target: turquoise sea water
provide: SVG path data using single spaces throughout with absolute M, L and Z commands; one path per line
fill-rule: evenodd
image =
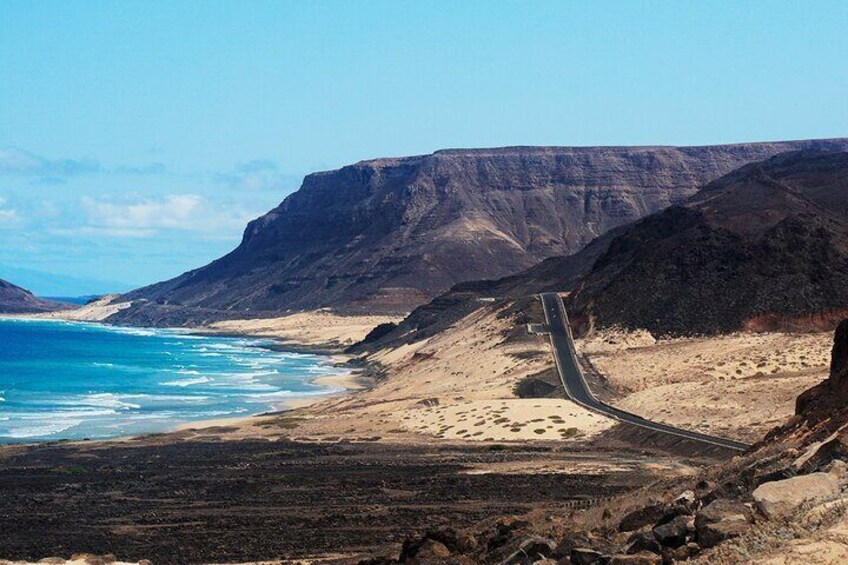
M 198 336 L 174 330 L 123 328 L 83 323 L 0 319 L 0 442 L 95 438 L 163 431 L 185 422 L 245 415 L 278 409 L 293 398 L 337 392 L 311 383 L 316 375 L 340 373 L 321 356 L 278 352 L 261 347 L 270 343 L 263 340 Z

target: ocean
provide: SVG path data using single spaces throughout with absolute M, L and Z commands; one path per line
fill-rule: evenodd
M 330 365 L 326 356 L 280 352 L 265 348 L 269 340 L 199 336 L 176 330 L 126 328 L 76 322 L 0 319 L 0 442 L 100 438 L 165 431 L 185 422 L 248 415 L 282 408 L 290 399 L 339 392 L 310 382 L 317 376 L 345 372 Z

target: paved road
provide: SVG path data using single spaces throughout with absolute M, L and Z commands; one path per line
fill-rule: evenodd
M 651 421 L 608 405 L 596 399 L 590 390 L 578 362 L 565 308 L 559 295 L 552 293 L 542 293 L 541 297 L 550 334 L 550 339 L 559 375 L 567 396 L 576 403 L 586 408 L 603 414 L 612 418 L 651 430 L 711 445 L 744 452 L 749 446 L 742 443 L 698 433 Z

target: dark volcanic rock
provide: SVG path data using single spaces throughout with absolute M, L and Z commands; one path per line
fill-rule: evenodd
M 463 281 L 498 278 L 529 268 L 544 258 L 572 254 L 606 231 L 683 200 L 704 184 L 743 165 L 789 150 L 811 147 L 846 147 L 844 140 L 682 147 L 515 148 L 441 151 L 425 156 L 367 161 L 337 170 L 307 176 L 301 188 L 271 212 L 249 224 L 239 248 L 213 263 L 170 280 L 128 294 L 126 298 L 141 302 L 115 316 L 114 321 L 144 321 L 178 325 L 191 307 L 228 316 L 234 311 L 253 316 L 288 310 L 327 307 L 350 310 L 408 311 Z
M 687 541 L 686 537 L 689 532 L 691 517 L 679 515 L 668 522 L 654 527 L 652 531 L 658 542 L 664 546 L 674 548 L 684 545 Z
M 656 335 L 710 334 L 741 330 L 826 328 L 848 313 L 848 153 L 795 152 L 743 168 L 712 183 L 688 201 L 648 217 L 619 232 L 567 300 L 567 305 L 577 328 L 615 326 L 647 329 Z
M 621 532 L 627 532 L 637 530 L 643 527 L 654 524 L 661 520 L 668 509 L 666 505 L 662 504 L 653 504 L 635 510 L 625 515 L 620 522 L 618 529 Z
M 830 371 L 830 378 L 832 385 L 836 388 L 844 386 L 848 380 L 848 318 L 839 324 L 835 332 Z
M 29 313 L 36 313 L 70 309 L 72 306 L 67 304 L 41 299 L 36 297 L 30 292 L 22 288 L 0 279 L 0 313 L 14 314 Z
M 839 324 L 835 332 L 832 352 L 830 374 L 828 379 L 802 393 L 796 400 L 796 414 L 809 421 L 821 420 L 836 415 L 835 411 L 842 409 L 848 409 L 848 318 Z
M 718 499 L 700 510 L 695 517 L 695 527 L 699 546 L 705 548 L 712 547 L 728 539 L 740 536 L 748 530 L 753 520 L 753 513 L 749 508 L 739 501 L 728 499 Z

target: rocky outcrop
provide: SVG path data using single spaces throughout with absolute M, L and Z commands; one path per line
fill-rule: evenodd
M 740 501 L 729 499 L 718 499 L 709 504 L 696 513 L 694 524 L 699 546 L 703 548 L 711 548 L 726 540 L 742 535 L 749 529 L 754 520 L 753 511 Z
M 787 153 L 743 168 L 712 183 L 685 202 L 636 222 L 616 235 L 566 301 L 577 329 L 616 326 L 647 329 L 656 335 L 716 334 L 747 329 L 804 329 L 833 327 L 848 311 L 848 152 L 808 152 Z
M 830 386 L 836 391 L 844 389 L 848 384 L 848 319 L 841 321 L 836 330 L 834 338 L 834 345 L 832 351 L 830 373 Z
M 38 313 L 69 309 L 72 305 L 42 299 L 34 296 L 31 292 L 3 280 L 0 280 L 0 313 L 15 314 L 34 313 Z
M 802 393 L 796 400 L 796 414 L 800 417 L 800 422 L 813 426 L 818 422 L 831 419 L 830 429 L 848 422 L 848 319 L 844 319 L 837 327 L 834 337 L 834 343 L 832 351 L 830 372 L 828 379 Z
M 424 156 L 366 161 L 334 171 L 309 175 L 298 190 L 275 209 L 248 225 L 239 248 L 207 266 L 126 295 L 136 302 L 133 309 L 120 313 L 114 321 L 142 319 L 147 323 L 178 324 L 191 308 L 203 311 L 202 317 L 229 316 L 232 311 L 253 314 L 325 307 L 338 309 L 408 311 L 463 281 L 499 278 L 525 269 L 548 257 L 570 255 L 604 232 L 683 200 L 704 184 L 743 165 L 789 150 L 813 147 L 848 147 L 847 140 L 831 140 L 699 147 L 524 147 L 476 150 L 447 150 Z
M 753 491 L 752 495 L 759 509 L 767 518 L 772 519 L 790 516 L 803 506 L 818 502 L 822 502 L 835 499 L 841 494 L 840 483 L 831 475 L 822 471 L 778 481 L 774 481 L 763 484 Z

